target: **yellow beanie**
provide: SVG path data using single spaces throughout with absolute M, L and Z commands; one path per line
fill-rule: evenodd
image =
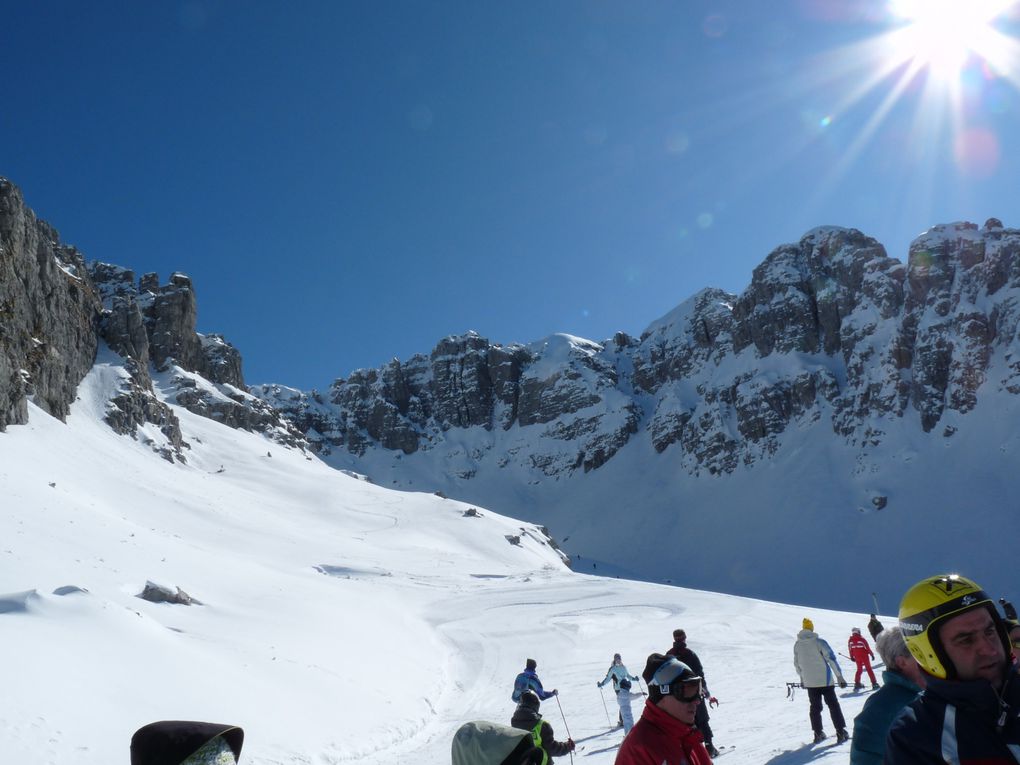
M 812 620 L 808 618 L 804 618 L 802 622 L 802 627 L 807 630 L 812 631 L 814 630 L 814 626 Z

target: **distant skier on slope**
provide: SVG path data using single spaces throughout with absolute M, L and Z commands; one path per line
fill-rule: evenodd
M 715 757 L 719 756 L 719 751 L 713 744 L 714 735 L 709 722 L 708 705 L 718 705 L 718 701 L 708 690 L 702 663 L 694 651 L 686 646 L 687 635 L 683 629 L 676 629 L 673 633 L 674 642 L 672 648 L 667 652 L 667 656 L 673 656 L 686 665 L 700 678 L 702 683 L 703 701 L 698 707 L 696 711 L 695 725 L 703 737 L 705 746 L 710 756 Z
M 511 720 L 511 726 L 531 732 L 534 744 L 542 749 L 547 754 L 547 759 L 543 761 L 543 765 L 554 763 L 553 757 L 566 755 L 575 749 L 575 742 L 569 738 L 564 742 L 559 742 L 555 740 L 554 732 L 550 724 L 543 720 L 539 710 L 541 704 L 538 696 L 534 691 L 527 689 L 521 695 L 521 699 Z
M 868 642 L 861 634 L 860 628 L 854 627 L 848 642 L 848 656 L 856 663 L 856 670 L 854 686 L 854 690 L 861 690 L 863 686 L 861 680 L 862 672 L 866 670 L 871 682 L 873 690 L 877 690 L 879 686 L 870 662 L 875 657 Z
M 631 675 L 622 661 L 621 654 L 614 654 L 613 661 L 606 674 L 605 678 L 601 681 L 597 682 L 597 686 L 601 688 L 612 679 L 613 688 L 615 693 L 619 694 L 620 684 L 622 680 L 626 679 L 637 682 L 639 679 L 636 675 Z M 618 720 L 618 725 L 624 725 L 624 721 L 622 713 Z
M 601 688 L 611 680 L 613 685 L 614 691 L 618 691 L 622 680 L 627 679 L 635 682 L 639 680 L 638 676 L 630 674 L 626 667 L 622 662 L 621 654 L 617 653 L 613 656 L 613 661 L 606 674 L 604 679 L 596 684 Z
M 528 658 L 526 662 L 525 670 L 518 674 L 515 680 L 514 687 L 511 698 L 515 702 L 520 702 L 522 693 L 526 690 L 530 689 L 534 691 L 540 700 L 545 700 L 553 696 L 558 695 L 558 690 L 545 691 L 540 680 L 537 675 L 537 663 L 534 659 Z

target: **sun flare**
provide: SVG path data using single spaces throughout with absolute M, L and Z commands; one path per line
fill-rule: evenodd
M 1001 56 L 1002 38 L 993 27 L 994 23 L 1016 0 L 892 0 L 890 7 L 893 14 L 907 23 L 889 39 L 898 62 L 908 62 L 916 70 L 926 69 L 935 79 L 946 82 L 957 78 L 971 58 L 993 62 Z

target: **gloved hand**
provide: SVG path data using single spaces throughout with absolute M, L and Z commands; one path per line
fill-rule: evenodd
M 555 689 L 552 691 L 552 695 L 554 696 L 558 696 L 558 691 L 559 690 Z M 845 688 L 845 682 L 843 685 L 844 685 Z
M 602 688 L 603 687 L 603 683 L 597 681 L 597 686 L 598 688 Z
M 714 707 L 718 706 L 719 703 L 716 697 L 712 696 L 708 696 L 708 702 L 710 707 Z
M 841 678 L 840 678 L 838 683 L 840 688 L 844 690 L 847 686 L 847 683 L 845 679 Z
M 574 751 L 576 746 L 574 740 L 573 742 L 572 738 L 568 738 L 567 742 L 566 742 L 570 751 Z

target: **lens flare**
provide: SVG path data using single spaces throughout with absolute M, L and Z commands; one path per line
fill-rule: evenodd
M 958 78 L 971 57 L 991 60 L 1001 57 L 1006 38 L 996 31 L 993 24 L 1016 0 L 894 0 L 889 4 L 892 14 L 906 22 L 889 40 L 895 56 L 902 61 L 909 61 L 919 69 L 926 69 L 933 77 L 944 82 Z

